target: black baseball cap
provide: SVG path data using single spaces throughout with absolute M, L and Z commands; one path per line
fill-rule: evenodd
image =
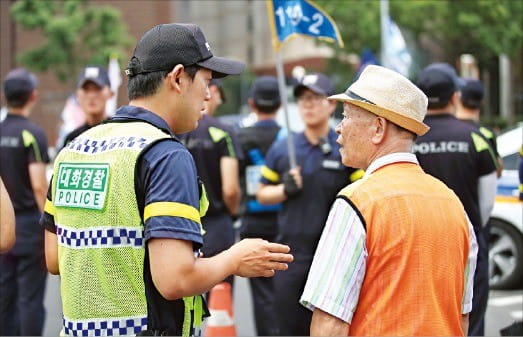
M 106 86 L 111 87 L 110 81 L 107 70 L 103 67 L 98 65 L 91 65 L 86 67 L 80 72 L 77 84 L 77 88 L 82 88 L 87 82 L 91 82 L 95 83 L 98 87 L 103 88 Z
M 20 95 L 29 94 L 33 92 L 38 84 L 38 81 L 35 75 L 29 72 L 23 68 L 17 68 L 12 70 L 8 73 L 4 79 L 3 84 L 4 95 L 5 95 L 7 101 L 9 101 L 16 97 L 19 97 Z
M 461 100 L 464 106 L 474 108 L 478 108 L 480 105 L 484 97 L 485 91 L 484 87 L 481 81 L 474 79 L 463 79 L 464 83 L 463 87 L 461 89 Z
M 262 108 L 266 107 L 268 108 L 275 107 L 280 105 L 281 101 L 278 83 L 277 79 L 273 76 L 261 76 L 256 79 L 253 84 L 251 88 L 251 97 L 253 100 L 255 105 Z
M 185 66 L 198 65 L 204 68 L 211 70 L 213 78 L 219 78 L 240 73 L 245 69 L 245 64 L 241 62 L 215 56 L 211 53 L 211 48 L 199 26 L 192 24 L 186 24 L 172 23 L 158 25 L 146 32 L 139 41 L 136 46 L 133 55 L 125 72 L 129 76 L 134 76 L 138 74 L 161 71 L 170 71 L 175 65 L 180 64 Z
M 328 77 L 321 73 L 310 73 L 312 74 L 305 75 L 300 81 L 294 88 L 294 96 L 299 97 L 304 89 L 308 89 L 318 94 L 326 96 L 331 96 L 334 92 L 334 86 L 332 82 Z
M 419 75 L 416 84 L 425 94 L 428 98 L 428 108 L 442 107 L 448 103 L 455 92 L 459 91 L 463 83 L 463 81 L 458 77 L 454 68 L 450 65 L 446 63 L 434 63 L 423 69 Z

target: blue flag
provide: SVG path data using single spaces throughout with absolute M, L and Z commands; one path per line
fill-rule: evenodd
M 309 0 L 267 0 L 267 5 L 272 34 L 273 46 L 277 51 L 280 46 L 286 39 L 295 35 L 304 35 L 329 41 L 337 44 L 343 48 L 343 41 L 334 20 L 319 7 Z

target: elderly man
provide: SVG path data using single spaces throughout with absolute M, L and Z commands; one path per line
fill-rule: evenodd
M 301 303 L 313 311 L 310 335 L 463 335 L 467 332 L 468 314 L 471 309 L 472 283 L 477 247 L 472 227 L 459 200 L 454 193 L 438 180 L 423 172 L 411 150 L 415 137 L 427 132 L 429 128 L 422 122 L 427 109 L 427 98 L 415 85 L 401 75 L 380 66 L 368 66 L 357 81 L 344 93 L 329 98 L 344 102 L 344 119 L 336 128 L 343 165 L 365 169 L 365 177 L 341 190 L 333 205 L 315 255 L 302 298 Z

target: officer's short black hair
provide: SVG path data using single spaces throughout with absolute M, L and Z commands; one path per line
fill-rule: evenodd
M 254 103 L 254 107 L 255 106 L 259 113 L 266 114 L 272 114 L 276 112 L 280 107 L 280 103 L 275 103 L 275 104 L 270 106 L 264 105 L 257 105 L 255 101 Z
M 142 73 L 129 77 L 127 90 L 128 92 L 128 99 L 131 100 L 151 96 L 155 94 L 160 86 L 161 83 L 170 72 L 170 71 L 158 71 L 154 72 Z M 197 72 L 202 67 L 196 65 L 184 67 L 185 72 L 188 74 L 191 79 L 195 79 L 194 78 Z

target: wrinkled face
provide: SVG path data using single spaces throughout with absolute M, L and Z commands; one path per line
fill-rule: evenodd
M 187 74 L 183 74 L 188 78 L 188 84 L 183 95 L 184 99 L 183 109 L 185 113 L 180 114 L 180 118 L 177 122 L 176 129 L 176 133 L 183 133 L 191 131 L 197 128 L 198 122 L 201 118 L 202 114 L 205 109 L 205 103 L 210 99 L 210 95 L 208 86 L 212 76 L 212 71 L 201 67 L 196 73 L 194 79 L 191 80 Z
M 106 86 L 102 88 L 93 82 L 88 81 L 81 88 L 77 89 L 77 97 L 79 104 L 86 115 L 100 115 L 105 113 L 105 107 L 107 100 L 111 98 L 111 93 L 110 88 Z
M 373 132 L 373 122 L 376 117 L 375 115 L 349 103 L 344 103 L 343 120 L 337 125 L 335 130 L 338 135 L 337 142 L 340 146 L 340 152 L 343 164 L 350 167 L 366 169 L 367 159 L 373 146 L 371 140 Z
M 318 94 L 308 89 L 303 89 L 297 99 L 297 101 L 301 117 L 306 126 L 311 127 L 319 126 L 327 123 L 335 108 L 335 102 L 328 101 L 326 96 Z

